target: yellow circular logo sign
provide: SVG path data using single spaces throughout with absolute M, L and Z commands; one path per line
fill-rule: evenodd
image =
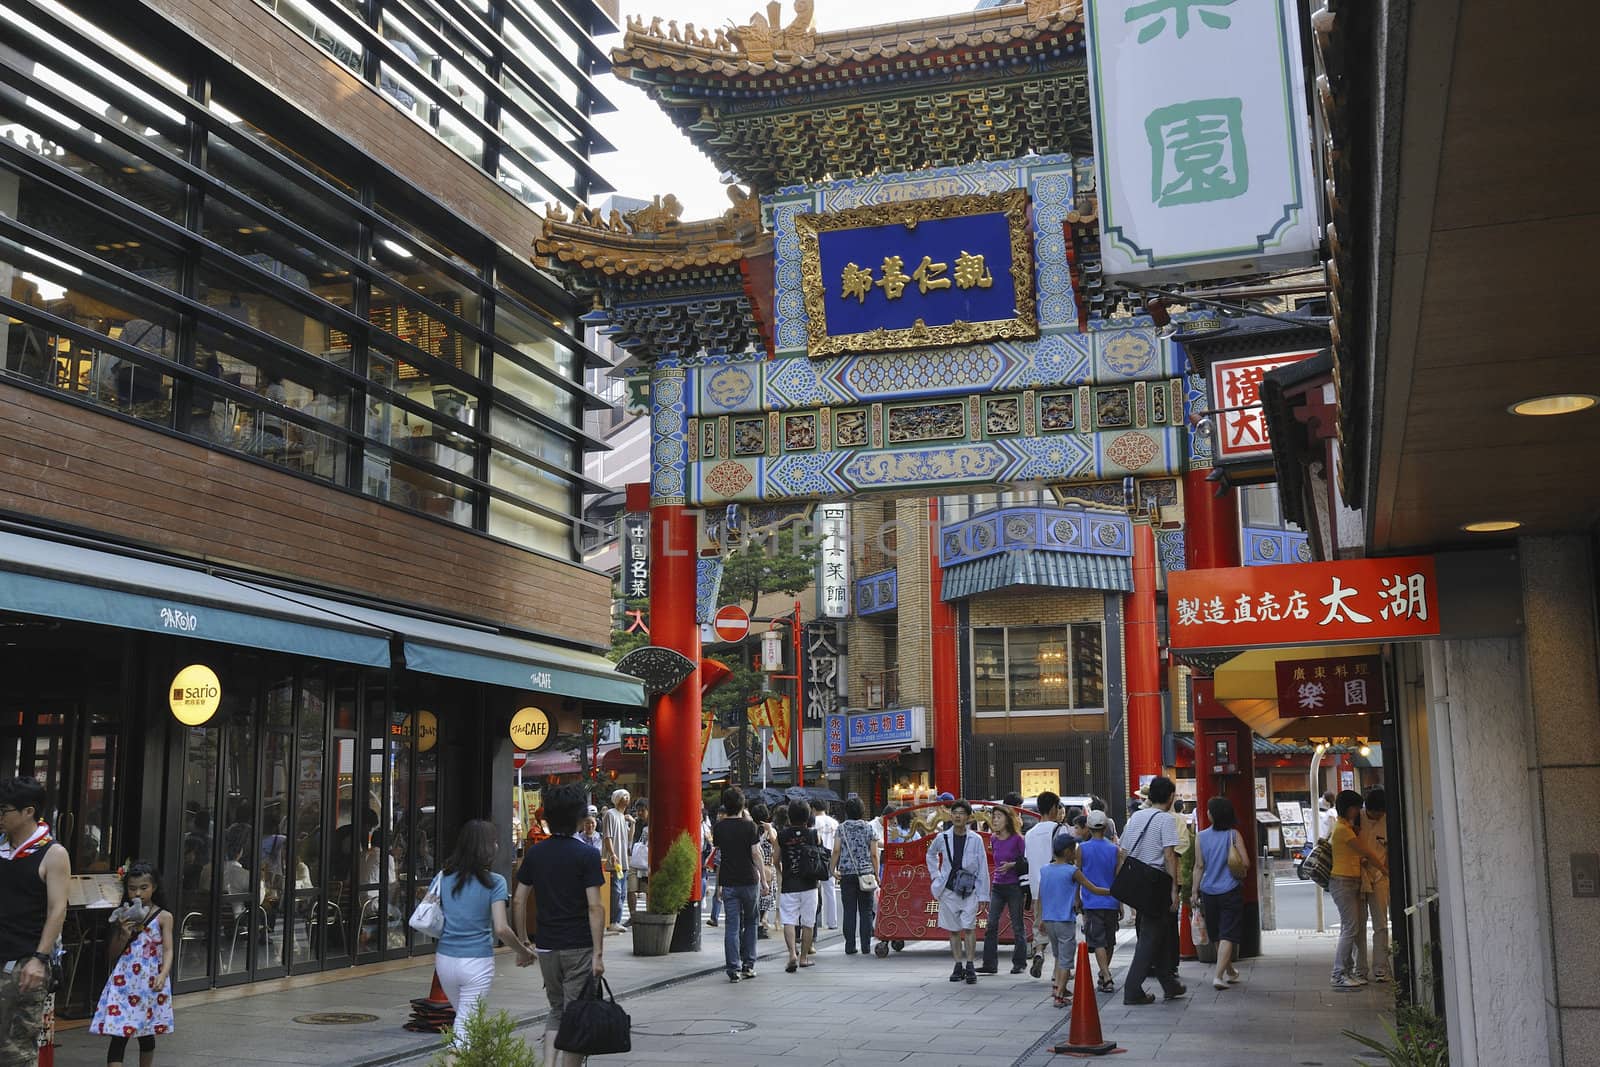
M 549 743 L 553 736 L 552 724 L 547 713 L 536 707 L 526 707 L 519 710 L 513 718 L 510 727 L 510 736 L 517 748 L 526 751 L 537 751 Z
M 417 747 L 419 752 L 428 752 L 436 745 L 438 734 L 437 719 L 434 713 L 420 709 L 414 716 L 408 714 L 404 719 L 401 726 L 401 736 L 409 740 L 412 736 L 413 718 L 415 718 Z
M 169 700 L 172 713 L 177 720 L 187 726 L 199 726 L 209 721 L 219 708 L 221 699 L 221 686 L 219 678 L 212 669 L 202 664 L 192 664 L 181 669 L 171 682 Z

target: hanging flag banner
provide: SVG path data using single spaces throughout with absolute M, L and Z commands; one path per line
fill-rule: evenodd
M 1100 214 L 1102 268 L 1105 276 L 1168 282 L 1256 273 L 1315 263 L 1318 245 L 1317 186 L 1311 162 L 1297 7 L 1291 0 L 1263 0 L 1242 5 L 1229 0 L 1086 0 L 1084 7 Z
M 1173 571 L 1168 574 L 1169 638 L 1172 649 L 1223 649 L 1400 640 L 1437 636 L 1441 632 L 1433 556 L 1361 559 L 1272 566 Z
M 1267 372 L 1312 357 L 1314 350 L 1289 353 L 1253 356 L 1213 361 L 1210 365 L 1212 407 L 1215 412 L 1215 456 L 1221 462 L 1270 458 L 1272 451 L 1260 397 L 1261 380 Z
M 820 580 L 818 584 L 819 611 L 825 618 L 844 618 L 848 616 L 850 604 L 850 553 L 849 508 L 847 504 L 823 504 L 818 507 L 817 512 L 821 536 Z
M 623 515 L 623 597 L 630 599 L 646 599 L 649 595 L 650 556 L 650 523 L 648 513 L 628 512 Z
M 846 716 L 842 714 L 829 714 L 824 717 L 825 749 L 825 768 L 829 773 L 841 771 L 844 765 L 843 758 L 846 748 Z

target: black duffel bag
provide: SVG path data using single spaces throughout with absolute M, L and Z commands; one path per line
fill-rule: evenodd
M 1165 869 L 1150 866 L 1131 855 L 1159 814 L 1147 821 L 1128 853 L 1123 856 L 1110 887 L 1112 897 L 1141 913 L 1156 914 L 1172 910 L 1173 881 Z
M 589 979 L 582 995 L 565 1006 L 555 1042 L 557 1050 L 584 1055 L 599 1055 L 631 1052 L 631 1021 L 629 1016 L 615 1001 L 608 984 L 603 977 L 594 976 Z

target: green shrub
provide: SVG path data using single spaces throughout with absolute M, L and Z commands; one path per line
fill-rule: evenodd
M 689 902 L 693 883 L 699 872 L 699 854 L 686 832 L 679 835 L 668 850 L 659 868 L 651 873 L 648 885 L 647 911 L 654 914 L 675 915 Z
M 432 1067 L 538 1067 L 539 1059 L 534 1049 L 515 1033 L 518 1024 L 505 1010 L 487 1014 L 485 1002 L 480 1000 L 468 1018 L 465 1047 L 457 1050 L 453 1031 L 446 1031 L 440 1052 L 431 1061 Z
M 1345 1036 L 1381 1054 L 1389 1067 L 1449 1067 L 1447 1035 L 1444 1021 L 1426 1009 L 1415 1005 L 1405 1005 L 1397 1009 L 1395 1026 L 1385 1021 L 1384 1027 L 1392 1041 L 1392 1045 L 1352 1030 L 1343 1030 Z

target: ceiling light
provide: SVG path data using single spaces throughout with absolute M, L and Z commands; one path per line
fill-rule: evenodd
M 1600 398 L 1592 394 L 1572 393 L 1568 394 L 1554 394 L 1534 397 L 1523 400 L 1509 406 L 1508 410 L 1513 414 L 1527 416 L 1548 416 L 1569 414 L 1586 410 L 1600 403 Z
M 1478 533 L 1493 533 L 1509 531 L 1518 528 L 1523 524 L 1519 521 L 1505 520 L 1490 520 L 1464 524 L 1459 528 L 1465 532 Z
M 1358 755 L 1364 758 L 1371 756 L 1371 747 L 1363 742 L 1358 749 Z

